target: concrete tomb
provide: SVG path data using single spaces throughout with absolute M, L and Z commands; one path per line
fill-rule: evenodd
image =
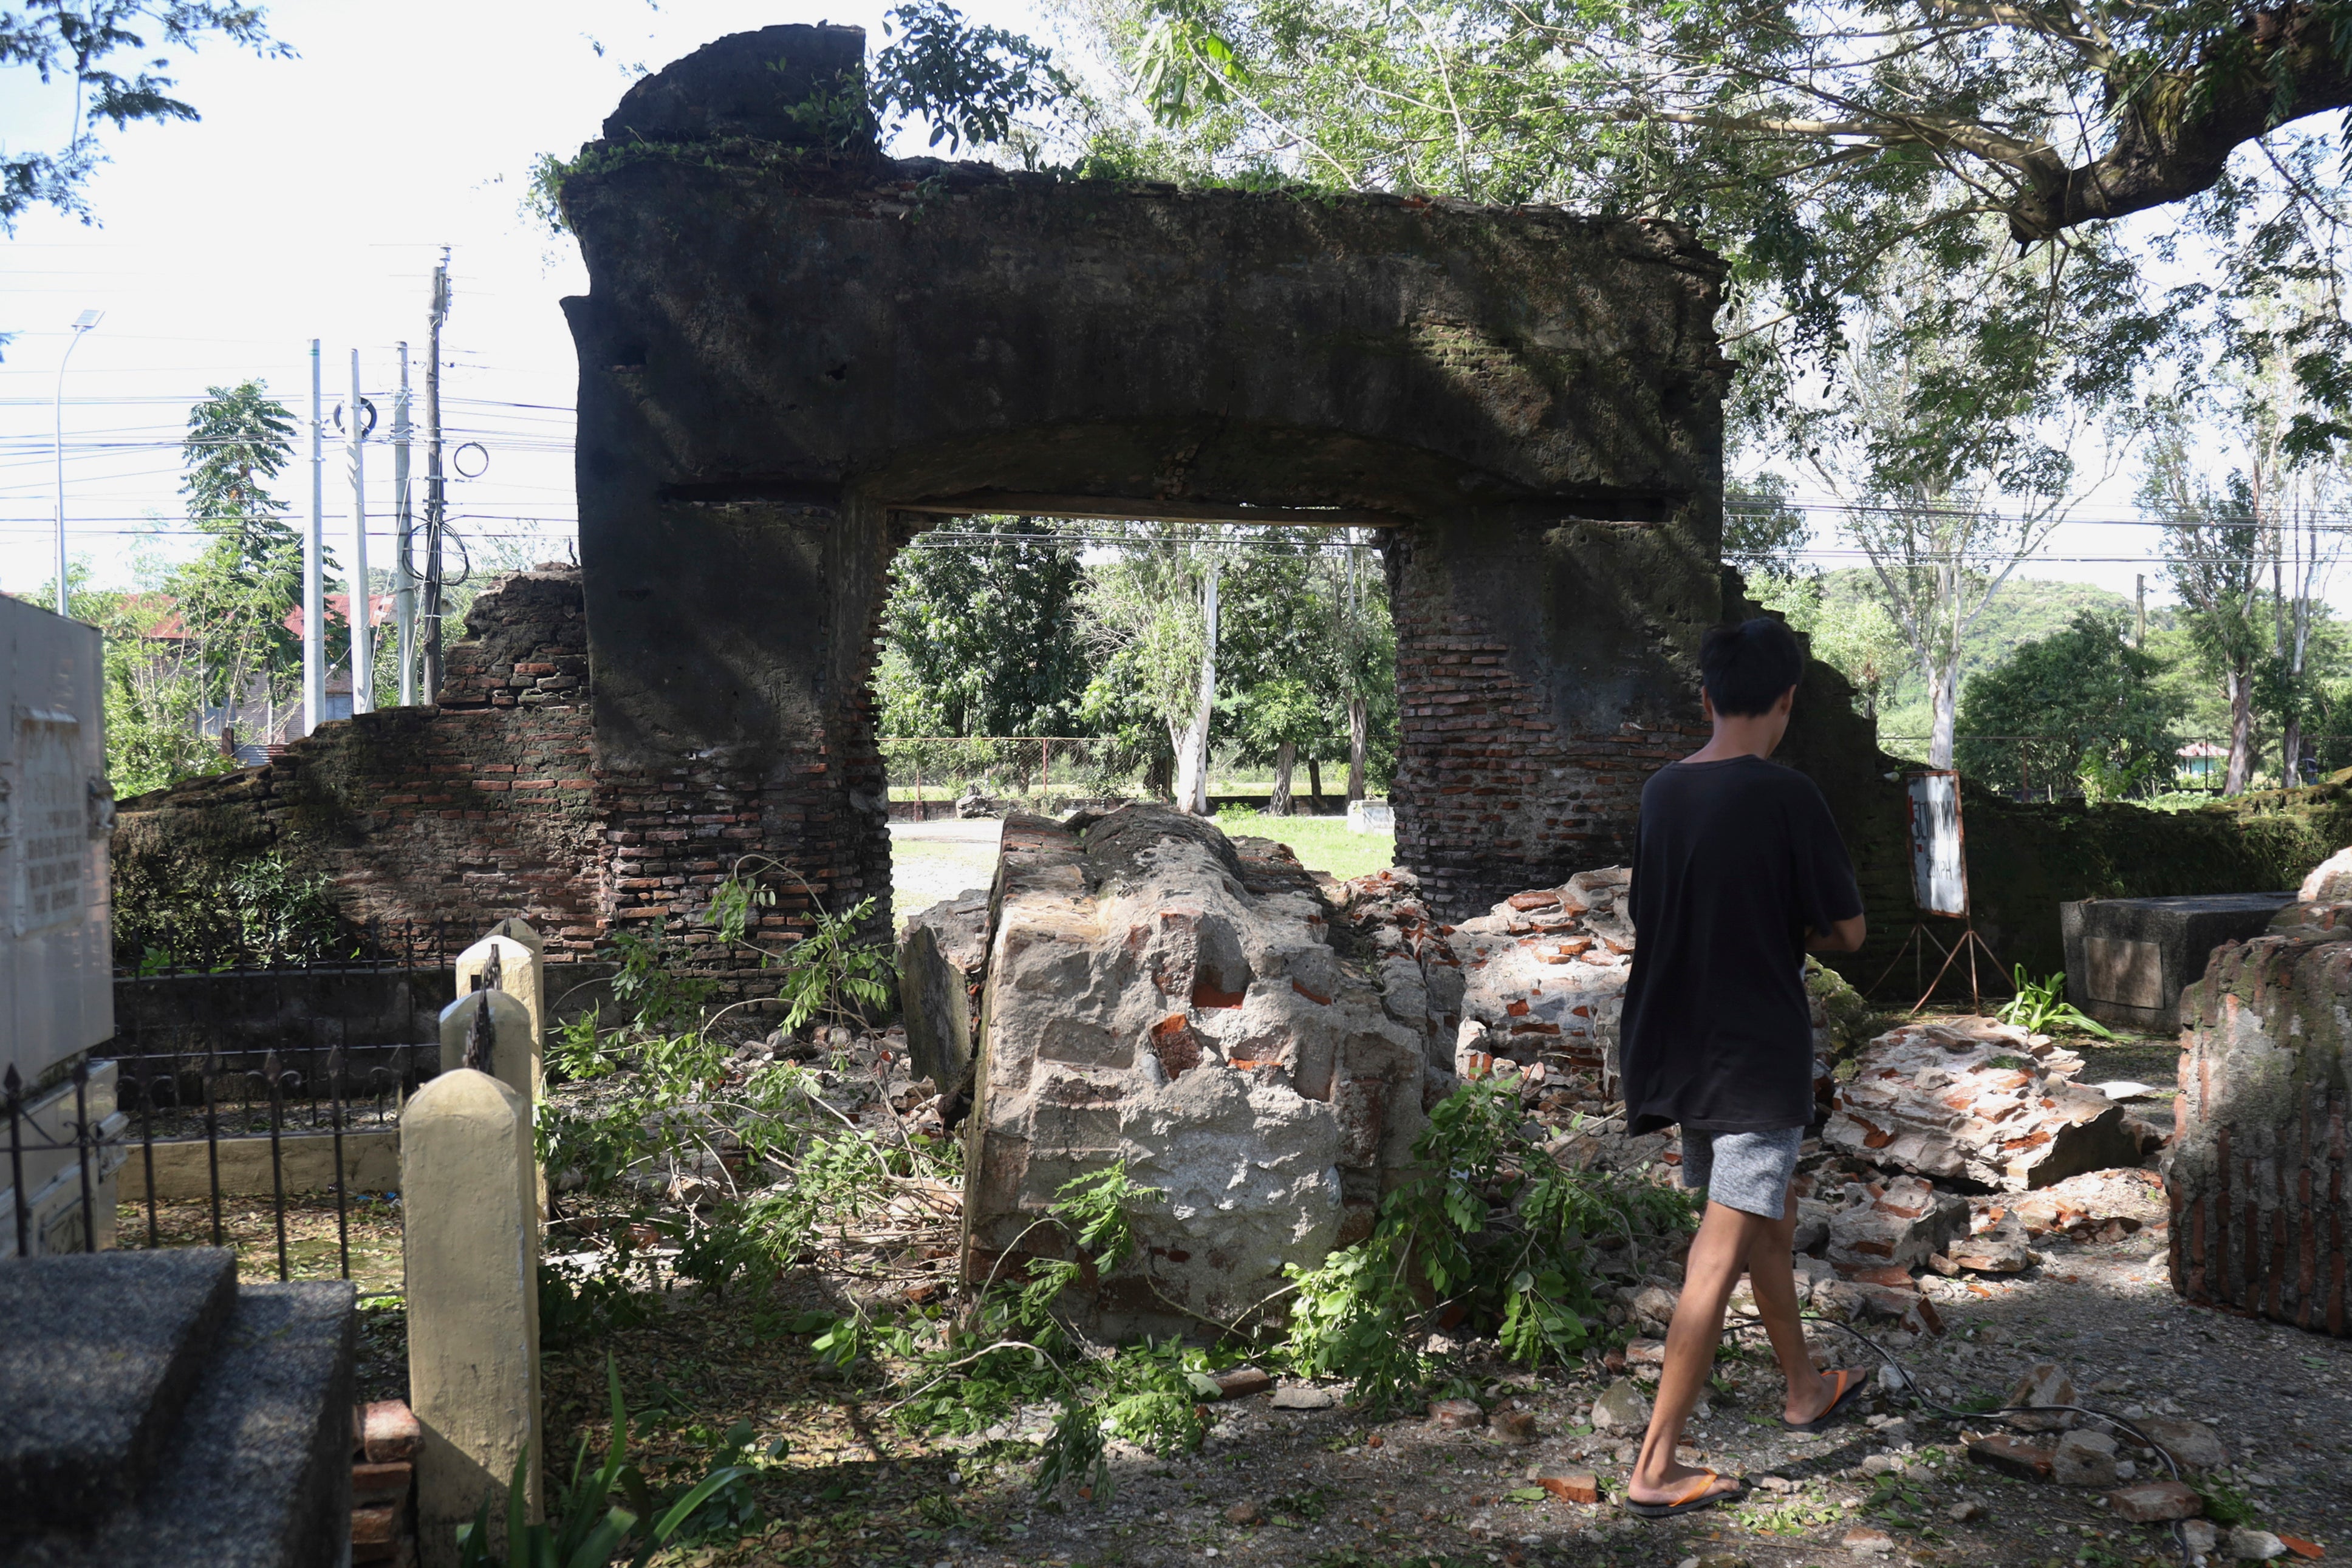
M 2282 908 L 2294 902 L 2295 894 L 2281 892 L 2166 897 L 2089 899 L 2060 905 L 2069 1002 L 2105 1023 L 2147 1032 L 2170 1033 L 2180 1028 L 2180 993 L 2200 975 L 2217 946 L 2242 941 L 2262 932 Z
M 355 1298 L 348 1282 L 239 1284 L 229 1250 L 205 1248 L 35 1257 L 0 1268 L 0 1560 L 18 1568 L 70 1568 L 131 1563 L 205 1563 L 247 1568 L 331 1568 L 349 1552 Z

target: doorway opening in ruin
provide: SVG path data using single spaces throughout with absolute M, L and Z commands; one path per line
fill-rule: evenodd
M 1394 631 L 1386 557 L 1402 518 L 1369 512 L 1181 507 L 1139 517 L 1132 502 L 1089 505 L 1085 497 L 1006 497 L 1003 511 L 931 504 L 891 507 L 892 556 L 866 683 L 887 798 L 892 925 L 935 903 L 989 885 L 1003 817 L 1024 811 L 1051 816 L 1135 800 L 1176 804 L 1243 834 L 1287 842 L 1307 869 L 1339 880 L 1394 863 L 1393 820 L 1387 802 L 1401 758 Z

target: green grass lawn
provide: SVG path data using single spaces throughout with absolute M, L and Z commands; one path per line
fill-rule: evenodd
M 1387 833 L 1357 833 L 1349 831 L 1343 817 L 1306 817 L 1275 818 L 1261 812 L 1228 809 L 1218 813 L 1217 825 L 1230 837 L 1258 837 L 1275 840 L 1289 846 L 1306 867 L 1345 880 L 1393 865 L 1393 837 Z

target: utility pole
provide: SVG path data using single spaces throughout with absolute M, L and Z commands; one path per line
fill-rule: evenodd
M 398 344 L 399 382 L 394 399 L 392 432 L 395 525 L 394 580 L 399 670 L 399 705 L 404 707 L 416 705 L 415 643 L 415 589 L 412 559 L 414 520 L 409 491 L 409 470 L 411 433 L 409 369 L 407 343 Z
M 349 622 L 354 715 L 373 712 L 373 648 L 366 538 L 363 457 L 366 431 L 365 406 L 362 393 L 359 350 L 351 350 L 351 391 L 349 425 L 350 474 L 352 494 Z
M 2137 604 L 2134 650 L 2144 650 L 2146 627 L 2146 575 L 2137 574 Z
M 313 340 L 310 348 L 310 440 L 311 502 L 303 553 L 303 646 L 304 734 L 314 733 L 320 721 L 325 701 L 323 570 L 323 471 L 320 340 Z
M 450 296 L 447 270 L 447 247 L 444 247 L 442 259 L 434 271 L 425 385 L 426 463 L 425 532 L 426 554 L 422 612 L 424 620 L 423 699 L 427 705 L 436 702 L 442 683 L 443 537 L 446 502 L 442 452 L 443 434 L 440 402 L 441 330 L 449 308 Z
M 62 434 L 62 389 L 67 363 L 84 335 L 101 321 L 103 312 L 85 309 L 71 325 L 69 340 L 60 359 L 53 400 L 53 429 L 55 459 L 56 517 L 56 569 L 55 610 L 61 618 L 69 614 L 69 598 Z

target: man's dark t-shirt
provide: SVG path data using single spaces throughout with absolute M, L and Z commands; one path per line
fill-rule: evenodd
M 1622 1019 L 1621 1060 L 1630 1130 L 1638 1134 L 1673 1124 L 1715 1132 L 1752 1132 L 1803 1126 L 1812 1118 L 1811 1011 L 1801 972 L 1807 935 L 1863 913 L 1853 872 L 1826 801 L 1810 778 L 1757 757 L 1670 765 L 1651 777 L 1643 792 L 1630 898 L 1636 946 Z

